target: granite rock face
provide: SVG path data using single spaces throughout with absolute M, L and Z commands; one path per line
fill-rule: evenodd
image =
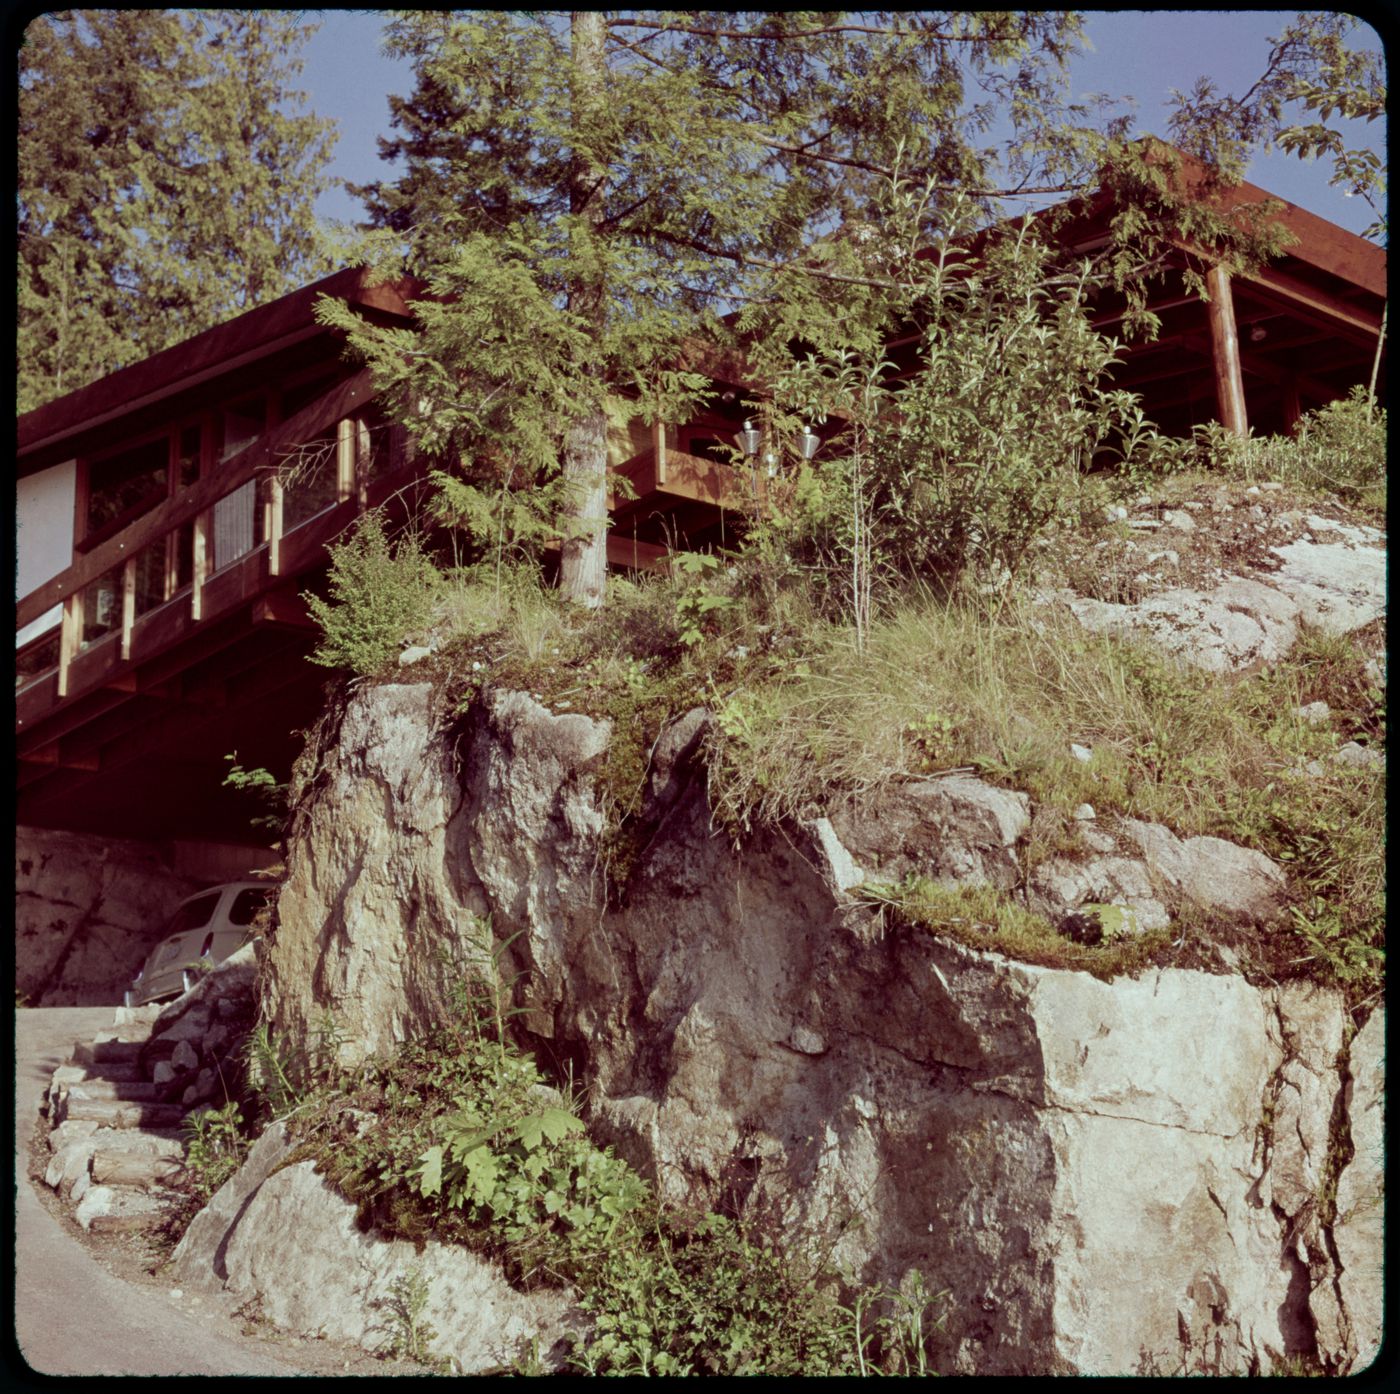
M 1145 638 L 1176 659 L 1212 673 L 1235 672 L 1279 661 L 1291 648 L 1304 624 L 1331 634 L 1351 633 L 1383 615 L 1386 609 L 1386 534 L 1368 526 L 1309 516 L 1306 532 L 1270 550 L 1267 569 L 1220 575 L 1213 585 L 1158 590 L 1131 604 L 1061 592 L 1059 596 L 1086 630 Z
M 307 1160 L 285 1165 L 293 1146 L 280 1122 L 264 1132 L 241 1169 L 196 1217 L 172 1256 L 173 1275 L 187 1290 L 259 1300 L 262 1315 L 284 1329 L 343 1340 L 392 1353 L 403 1324 L 394 1318 L 405 1280 L 422 1284 L 426 1299 L 417 1319 L 436 1332 L 423 1354 L 452 1362 L 456 1373 L 475 1374 L 507 1368 L 536 1341 L 543 1356 L 581 1323 L 567 1293 L 543 1291 L 523 1295 L 510 1287 L 496 1267 L 461 1247 L 429 1241 L 419 1249 L 407 1240 L 388 1241 L 359 1230 L 353 1206 L 328 1189 Z
M 621 908 L 607 908 L 598 875 L 603 822 L 593 776 L 608 739 L 607 724 L 552 714 L 524 694 L 495 694 L 469 719 L 434 730 L 424 687 L 360 688 L 296 820 L 278 927 L 265 964 L 265 1005 L 294 1040 L 329 1010 L 352 1061 L 432 1024 L 449 965 L 480 952 L 484 923 L 507 952 L 529 1028 L 590 1080 L 589 1128 L 652 1178 L 663 1196 L 750 1216 L 797 1245 L 822 1245 L 861 1280 L 897 1284 L 915 1270 L 952 1297 L 932 1351 L 941 1370 L 983 1374 L 1269 1371 L 1290 1355 L 1315 1355 L 1337 1373 L 1360 1367 L 1379 1324 L 1378 1173 L 1364 1142 L 1376 1121 L 1382 1065 L 1369 1025 L 1347 1049 L 1341 997 L 1309 988 L 1254 988 L 1242 978 L 1167 968 L 1113 981 L 1020 963 L 893 924 L 851 892 L 863 881 L 917 873 L 1022 892 L 1019 846 L 1029 822 L 1025 797 L 962 778 L 911 782 L 865 810 L 839 805 L 807 827 L 758 833 L 739 849 L 713 830 L 700 776 L 687 772 L 684 735 L 650 794 L 659 832 L 638 861 Z M 1283 883 L 1278 870 L 1240 849 L 1140 826 L 1116 830 L 1163 909 L 1220 895 L 1219 913 L 1247 925 L 1277 912 Z M 1339 1178 L 1335 1222 L 1317 1199 L 1345 1155 Z
M 151 844 L 25 826 L 16 831 L 16 986 L 33 1005 L 52 1006 L 116 1003 L 130 983 L 178 902 L 199 888 L 200 883 L 169 869 Z

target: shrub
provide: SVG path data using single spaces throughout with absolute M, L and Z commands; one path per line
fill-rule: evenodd
M 379 513 L 368 513 L 345 539 L 330 546 L 329 601 L 308 593 L 303 597 L 323 631 L 323 639 L 311 660 L 326 667 L 345 668 L 362 675 L 377 675 L 393 661 L 408 634 L 426 624 L 440 576 L 415 536 L 407 534 L 391 545 Z
M 970 253 L 968 209 L 951 208 L 945 241 L 931 257 L 909 264 L 907 298 L 897 318 L 921 327 L 916 363 L 905 377 L 883 359 L 836 348 L 810 354 L 779 378 L 778 395 L 784 407 L 810 420 L 836 419 L 842 424 L 812 465 L 776 485 L 790 541 L 846 580 L 859 644 L 870 621 L 872 598 L 920 578 L 953 577 L 968 569 L 1014 574 L 1035 539 L 1054 525 L 1075 525 L 1099 497 L 1086 477 L 1090 467 L 1112 461 L 1126 478 L 1178 464 L 1178 452 L 1143 419 L 1137 397 L 1105 383 L 1120 346 L 1094 330 L 1087 309 L 1095 285 L 1087 263 L 1066 270 L 1027 225 Z
M 1382 513 L 1386 507 L 1387 413 L 1373 402 L 1367 388 L 1357 385 L 1346 399 L 1338 400 L 1302 416 L 1294 436 L 1239 440 L 1214 423 L 1197 429 L 1196 442 L 1198 453 L 1209 467 L 1251 480 L 1265 479 L 1324 494 Z

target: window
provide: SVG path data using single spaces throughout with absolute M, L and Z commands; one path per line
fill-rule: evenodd
M 245 889 L 236 896 L 230 909 L 228 917 L 230 923 L 235 926 L 247 926 L 252 924 L 257 915 L 265 908 L 269 900 L 269 891 L 262 889 Z
M 166 931 L 167 937 L 173 935 L 200 928 L 208 922 L 214 913 L 220 897 L 218 893 L 214 892 L 200 897 L 181 906 L 175 913 Z
M 169 436 L 164 434 L 107 457 L 90 461 L 87 467 L 87 504 L 82 538 L 89 540 L 96 534 L 112 532 L 120 522 L 128 521 L 162 501 L 168 492 Z

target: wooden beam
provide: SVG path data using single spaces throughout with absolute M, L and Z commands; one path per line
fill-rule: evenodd
M 230 371 L 314 338 L 330 338 L 327 330 L 314 322 L 314 304 L 323 295 L 346 300 L 353 308 L 372 310 L 402 321 L 412 318 L 411 297 L 420 297 L 422 288 L 410 280 L 372 286 L 372 272 L 358 267 L 340 272 L 244 314 L 21 416 L 18 421 L 21 475 L 68 457 L 54 452 L 64 442 L 178 392 L 184 393 L 203 382 L 226 376 Z
M 190 592 L 190 616 L 193 621 L 198 622 L 204 618 L 203 590 L 208 574 L 208 538 L 212 512 L 206 511 L 196 515 L 193 521 L 192 564 L 192 578 Z
M 1263 267 L 1241 273 L 1242 278 L 1249 283 L 1254 294 L 1286 310 L 1290 310 L 1299 318 L 1335 333 L 1372 346 L 1380 336 L 1381 312 L 1372 313 L 1362 308 L 1331 299 L 1302 282 L 1270 267 Z
M 623 568 L 648 571 L 667 568 L 672 553 L 668 548 L 615 533 L 610 531 L 607 536 L 607 564 Z M 558 551 L 560 545 L 557 539 L 543 544 L 546 550 Z
M 653 445 L 655 464 L 656 481 L 658 485 L 665 485 L 667 478 L 667 463 L 666 432 L 665 423 L 659 419 L 653 425 Z
M 354 476 L 354 491 L 357 513 L 363 513 L 367 507 L 369 478 L 373 447 L 373 443 L 369 425 L 363 416 L 357 415 L 353 420 L 355 431 Z
M 1247 437 L 1248 431 L 1238 338 L 1228 271 L 1218 264 L 1211 267 L 1207 274 L 1207 284 L 1210 296 L 1208 307 L 1217 400 L 1221 423 L 1232 433 L 1240 437 Z
M 284 487 L 280 475 L 274 473 L 267 477 L 267 493 L 265 523 L 268 551 L 268 575 L 272 577 L 281 576 L 281 550 L 284 522 Z
M 18 756 L 23 762 L 43 766 L 49 769 L 72 769 L 86 771 L 95 771 L 101 766 L 98 756 L 92 752 L 74 752 L 67 750 L 65 741 L 55 740 L 45 745 L 34 748 Z M 35 773 L 30 779 L 42 777 L 41 773 Z
M 317 434 L 368 399 L 373 387 L 370 372 L 366 370 L 304 408 L 282 425 L 266 433 L 177 496 L 162 503 L 21 599 L 17 608 L 17 628 L 34 620 L 69 594 L 97 578 L 152 541 L 210 508 L 213 504 L 254 478 L 258 471 L 273 466 L 279 453 Z
M 300 594 L 294 591 L 280 590 L 267 593 L 254 603 L 252 617 L 255 624 L 268 624 L 303 632 L 316 633 L 320 627 L 311 615 L 307 606 Z
M 336 424 L 336 482 L 338 502 L 345 503 L 352 499 L 356 491 L 355 431 L 353 422 L 347 418 L 342 418 Z

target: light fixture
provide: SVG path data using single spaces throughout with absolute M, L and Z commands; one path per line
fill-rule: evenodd
M 746 456 L 752 457 L 757 454 L 762 440 L 762 432 L 754 424 L 751 419 L 746 419 L 740 432 L 736 434 L 735 439 L 744 452 Z
M 821 443 L 820 438 L 815 435 L 809 427 L 804 427 L 797 437 L 796 446 L 799 454 L 804 461 L 810 461 L 814 456 Z

